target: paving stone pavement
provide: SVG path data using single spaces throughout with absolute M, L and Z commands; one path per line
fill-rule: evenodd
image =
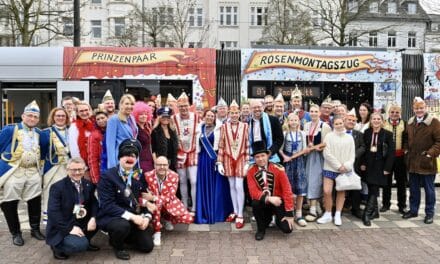
M 276 228 L 268 229 L 265 239 L 261 241 L 255 241 L 254 236 L 256 228 L 254 223 L 249 224 L 249 217 L 244 229 L 238 230 L 232 225 L 227 223 L 218 223 L 214 225 L 177 225 L 174 231 L 162 233 L 162 246 L 155 248 L 151 254 L 143 254 L 130 250 L 131 260 L 125 263 L 372 263 L 376 262 L 385 263 L 440 263 L 440 213 L 437 214 L 433 225 L 427 225 L 423 223 L 424 212 L 422 207 L 419 212 L 419 217 L 411 220 L 403 220 L 397 210 L 396 201 L 392 201 L 392 210 L 382 214 L 380 218 L 374 220 L 372 227 L 364 227 L 361 221 L 352 217 L 349 213 L 343 214 L 343 224 L 339 228 L 331 224 L 319 225 L 311 222 L 306 228 L 296 227 L 292 234 L 283 234 Z M 49 248 L 45 243 L 31 238 L 28 229 L 25 206 L 21 204 L 20 209 L 25 246 L 19 247 L 13 246 L 2 213 L 0 219 L 0 263 L 56 263 Z M 109 245 L 107 236 L 100 232 L 93 238 L 93 243 L 101 247 L 100 252 L 86 252 L 71 257 L 66 263 L 124 263 L 115 258 Z M 439 198 L 440 188 L 437 188 L 437 198 Z M 395 197 L 395 189 L 392 196 Z

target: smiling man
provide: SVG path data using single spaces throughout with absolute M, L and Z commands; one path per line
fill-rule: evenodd
M 27 202 L 29 221 L 31 228 L 31 236 L 39 240 L 44 240 L 45 238 L 40 232 L 41 200 L 42 187 L 42 182 L 39 165 L 41 160 L 40 151 L 40 136 L 41 132 L 37 127 L 40 115 L 40 109 L 34 100 L 33 102 L 26 106 L 22 115 L 22 122 L 17 124 L 8 125 L 0 132 L 0 150 L 1 154 L 0 165 L 0 188 L 3 188 L 3 194 L 0 201 L 0 205 L 13 238 L 13 244 L 17 246 L 24 246 L 24 241 L 21 233 L 20 222 L 18 216 L 18 204 L 20 200 Z
M 407 157 L 407 162 L 409 175 L 410 197 L 410 210 L 403 215 L 403 219 L 407 219 L 417 217 L 420 204 L 420 195 L 421 197 L 420 187 L 423 186 L 425 191 L 425 215 L 424 224 L 432 224 L 435 213 L 436 196 L 434 183 L 437 171 L 437 166 L 436 159 L 440 153 L 440 122 L 433 115 L 428 113 L 425 101 L 421 97 L 416 97 L 413 102 L 413 110 L 415 115 L 408 120 L 407 128 L 408 138 L 407 143 L 404 147 Z

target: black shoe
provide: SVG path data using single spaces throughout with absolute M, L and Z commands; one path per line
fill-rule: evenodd
M 89 243 L 88 248 L 87 246 L 87 251 L 99 251 L 100 249 L 101 248 L 97 246 Z
M 360 219 L 362 219 L 363 213 L 361 210 L 354 210 L 356 211 L 352 211 L 351 214 L 357 218 Z
M 24 241 L 22 237 L 22 234 L 20 233 L 13 235 L 13 244 L 17 246 L 22 246 L 24 245 Z
M 412 213 L 411 211 L 407 211 L 409 212 L 404 213 L 402 217 L 404 219 L 408 219 L 417 217 L 419 215 L 416 213 Z
M 390 206 L 384 206 L 384 205 L 380 208 L 380 212 L 385 212 L 389 210 L 390 210 Z
M 125 260 L 129 260 L 130 258 L 130 256 L 128 252 L 124 250 L 115 250 L 115 255 L 118 259 Z
M 255 235 L 255 239 L 258 241 L 263 240 L 265 235 L 265 231 L 257 231 L 257 233 Z
M 52 248 L 53 253 L 53 257 L 56 259 L 61 260 L 65 260 L 69 258 L 69 256 L 63 252 L 53 249 Z
M 405 207 L 400 207 L 398 210 L 399 213 L 403 215 L 404 214 L 408 211 L 405 210 Z
M 45 236 L 41 233 L 39 229 L 33 229 L 35 230 L 31 230 L 31 236 L 38 240 L 45 240 Z
M 425 216 L 424 221 L 425 224 L 432 224 L 433 222 L 433 216 Z

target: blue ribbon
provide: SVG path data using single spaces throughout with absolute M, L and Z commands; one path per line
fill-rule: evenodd
M 202 125 L 201 130 L 202 134 L 201 132 L 200 140 L 204 148 L 208 154 L 210 158 L 210 159 L 215 160 L 217 159 L 217 155 L 212 145 L 209 141 L 205 133 L 205 128 L 206 124 Z

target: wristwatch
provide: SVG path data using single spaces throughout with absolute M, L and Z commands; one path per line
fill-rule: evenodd
M 145 218 L 149 219 L 151 222 L 152 218 L 152 215 L 149 213 L 145 213 L 147 214 L 142 214 L 142 217 Z

